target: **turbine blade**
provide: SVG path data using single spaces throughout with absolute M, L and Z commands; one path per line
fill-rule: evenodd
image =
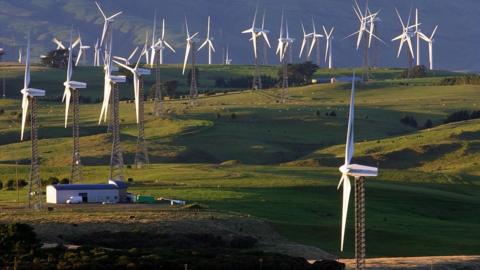
M 345 154 L 345 164 L 350 164 L 352 158 L 354 153 L 354 120 L 355 116 L 354 112 L 355 102 L 355 71 L 353 74 L 352 82 L 352 86 L 350 102 L 349 114 L 348 123 L 347 136 Z
M 185 71 L 188 59 L 190 52 L 190 46 L 191 46 L 189 42 L 187 42 L 186 50 L 184 60 L 184 62 L 182 74 L 184 75 L 185 73 Z

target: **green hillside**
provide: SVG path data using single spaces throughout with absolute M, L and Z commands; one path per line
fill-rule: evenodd
M 186 100 L 165 101 L 166 118 L 156 120 L 151 114 L 153 104 L 149 100 L 146 105 L 146 132 L 152 165 L 143 170 L 125 168 L 126 177 L 135 180 L 130 189 L 134 193 L 181 199 L 199 203 L 216 211 L 251 215 L 264 221 L 289 240 L 319 247 L 331 253 L 349 257 L 353 256 L 353 210 L 349 218 L 346 254 L 339 254 L 341 192 L 335 190 L 340 176 L 337 167 L 342 164 L 350 85 L 341 83 L 309 86 L 289 89 L 287 104 L 279 103 L 279 89 L 256 91 L 236 91 L 199 98 L 195 107 L 188 106 Z M 356 161 L 380 167 L 380 177 L 367 181 L 367 236 L 369 256 L 410 256 L 476 254 L 480 248 L 478 226 L 480 220 L 476 212 L 480 205 L 479 192 L 477 147 L 480 124 L 478 120 L 442 125 L 443 121 L 449 113 L 460 110 L 477 110 L 480 87 L 475 85 L 438 86 L 443 77 L 453 74 L 437 72 L 437 76 L 406 81 L 398 78 L 399 70 L 384 69 L 373 72 L 374 81 L 357 88 L 356 125 Z M 39 113 L 40 133 L 41 176 L 45 179 L 52 176 L 61 178 L 70 176 L 71 129 L 63 127 L 64 104 L 42 100 Z M 81 104 L 81 150 L 85 181 L 91 183 L 106 182 L 111 144 L 105 124 L 97 124 L 101 104 Z M 20 178 L 28 179 L 30 141 L 19 142 L 19 99 L 0 100 L 0 160 L 1 182 L 15 177 L 15 161 L 19 161 L 18 172 Z M 120 107 L 122 148 L 127 165 L 133 163 L 137 132 L 132 103 L 122 102 Z M 62 71 L 37 68 L 32 77 L 32 86 L 49 88 L 61 95 Z M 101 73 L 95 74 L 79 69 L 77 80 L 86 79 L 92 87 L 87 93 L 93 97 L 101 94 Z M 204 76 L 243 76 L 251 70 L 247 67 L 233 66 L 226 70 L 214 67 L 203 72 Z M 418 130 L 399 122 L 406 115 L 414 116 L 421 126 L 428 119 L 432 119 L 435 128 Z M 1 190 L 0 205 L 15 206 L 16 191 Z M 11 79 L 20 85 L 22 70 L 7 71 Z M 177 67 L 168 65 L 172 78 L 178 78 Z M 352 70 L 335 70 L 335 74 L 351 74 Z M 21 202 L 26 200 L 26 189 L 21 189 Z M 323 69 L 316 76 L 330 76 Z M 124 91 L 133 92 L 130 85 L 124 85 Z

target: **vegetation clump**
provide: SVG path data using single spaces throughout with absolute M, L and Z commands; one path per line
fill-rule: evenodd
M 418 128 L 418 124 L 415 118 L 412 116 L 411 116 L 408 115 L 404 117 L 400 120 L 402 124 L 404 124 L 410 126 L 414 128 Z

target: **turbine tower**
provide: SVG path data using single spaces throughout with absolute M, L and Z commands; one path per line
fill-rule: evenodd
M 73 61 L 72 56 L 73 52 L 72 41 L 72 35 L 71 33 L 69 49 L 68 47 L 69 55 L 67 69 L 67 75 L 66 80 L 64 83 L 65 88 L 63 97 L 62 102 L 65 102 L 66 107 L 65 112 L 65 128 L 67 128 L 68 120 L 69 109 L 71 101 L 72 93 L 73 95 L 73 147 L 72 158 L 71 179 L 71 183 L 77 183 L 82 180 L 81 171 L 80 145 L 79 122 L 80 118 L 79 113 L 79 89 L 85 89 L 87 85 L 83 82 L 72 81 L 71 78 L 73 74 L 72 63 Z
M 375 18 L 378 16 L 379 12 L 373 13 L 370 12 L 367 4 L 364 13 L 360 8 L 356 0 L 355 0 L 353 8 L 356 15 L 359 21 L 359 30 L 355 32 L 344 38 L 345 39 L 357 35 L 356 49 L 359 50 L 361 44 L 363 39 L 364 46 L 363 63 L 363 73 L 362 77 L 364 82 L 368 81 L 369 77 L 369 51 L 371 44 L 372 38 L 376 39 L 383 43 L 385 42 L 382 40 L 374 33 L 375 29 Z
M 312 16 L 312 27 L 313 25 L 312 41 L 311 46 L 308 55 L 309 59 L 310 57 L 314 47 L 316 47 L 316 61 L 318 66 L 322 65 L 321 64 L 320 57 L 320 38 L 323 38 L 324 36 L 316 31 L 316 28 L 314 19 Z
M 324 26 L 323 27 L 323 28 L 326 40 L 325 60 L 325 64 L 326 62 L 328 64 L 328 68 L 331 69 L 333 68 L 333 45 L 332 43 L 333 37 L 332 33 L 333 34 L 335 27 L 332 27 L 329 32 L 328 32 Z
M 414 54 L 411 37 L 414 37 L 415 33 L 413 29 L 414 29 L 419 26 L 415 25 L 410 25 L 410 21 L 411 11 L 406 25 L 404 22 L 397 9 L 395 9 L 398 17 L 402 26 L 402 33 L 398 36 L 392 39 L 392 42 L 399 40 L 400 40 L 400 43 L 397 55 L 397 58 L 399 58 L 403 47 L 405 43 L 407 43 L 408 49 L 407 55 L 408 59 L 409 66 L 408 67 L 408 78 L 412 77 L 411 76 Z
M 146 144 L 145 135 L 144 107 L 143 75 L 150 75 L 150 70 L 146 69 L 139 68 L 140 61 L 141 59 L 148 49 L 146 46 L 138 58 L 138 59 L 134 68 L 116 61 L 114 61 L 116 64 L 128 70 L 133 74 L 134 94 L 135 98 L 136 118 L 138 129 L 137 145 L 134 164 L 138 168 L 144 168 L 142 167 L 149 164 L 148 148 Z
M 420 33 L 420 37 L 425 41 L 428 43 L 429 51 L 429 69 L 432 70 L 433 70 L 433 49 L 434 37 L 436 32 L 438 28 L 438 24 L 434 29 L 432 33 L 429 37 L 422 33 Z
M 284 11 L 282 10 L 280 33 L 278 41 L 277 49 L 276 53 L 279 55 L 280 61 L 282 64 L 282 79 L 281 102 L 285 103 L 286 99 L 286 93 L 288 86 L 288 62 L 286 58 L 286 54 L 287 54 L 291 44 L 293 43 L 293 39 L 289 38 L 288 24 L 289 23 L 285 22 L 286 26 L 286 30 L 284 30 Z M 284 36 L 285 33 L 285 38 Z
M 94 46 L 94 59 L 93 66 L 98 67 L 100 66 L 100 60 L 101 48 L 99 42 L 98 38 Z
M 155 44 L 153 48 L 156 52 L 157 57 L 155 59 L 155 73 L 156 81 L 155 86 L 154 109 L 154 113 L 156 117 L 161 117 L 163 113 L 162 102 L 162 91 L 161 76 L 160 69 L 163 62 L 164 50 L 167 48 L 174 53 L 177 53 L 170 44 L 166 41 L 165 36 L 166 33 L 165 28 L 165 19 L 163 19 L 162 24 L 162 31 L 161 36 Z
M 104 97 L 102 107 L 100 114 L 99 125 L 103 119 L 105 123 L 108 113 L 110 103 L 112 106 L 111 120 L 112 126 L 112 148 L 110 166 L 110 180 L 117 180 L 124 181 L 123 169 L 124 165 L 120 142 L 120 129 L 119 106 L 119 91 L 118 84 L 126 81 L 125 76 L 115 76 L 111 75 L 112 69 L 112 53 L 113 35 L 111 27 L 112 19 L 123 12 L 119 12 L 112 16 L 107 17 L 97 2 L 96 3 L 98 8 L 102 14 L 105 20 L 104 26 L 102 34 L 101 45 L 105 44 L 104 71 L 105 69 L 104 86 Z
M 201 49 L 208 45 L 208 64 L 211 65 L 212 63 L 212 52 L 215 52 L 215 49 L 213 45 L 213 38 L 210 37 L 211 24 L 211 20 L 209 15 L 208 19 L 207 34 L 207 36 L 205 40 L 201 46 L 199 47 L 198 51 L 203 50 Z
M 342 210 L 341 233 L 341 250 L 343 253 L 345 234 L 346 224 L 351 187 L 350 176 L 354 176 L 355 184 L 355 247 L 356 269 L 362 270 L 365 269 L 365 258 L 366 254 L 365 245 L 365 177 L 376 177 L 378 174 L 378 168 L 355 164 L 351 163 L 354 152 L 354 120 L 355 116 L 354 112 L 355 96 L 355 82 L 356 78 L 354 72 L 352 82 L 352 90 L 350 104 L 345 154 L 345 163 L 339 169 L 342 174 L 338 187 L 338 190 L 343 184 L 343 203 Z
M 31 135 L 31 163 L 28 198 L 29 200 L 29 208 L 41 209 L 43 204 L 43 191 L 40 176 L 40 169 L 38 147 L 38 134 L 37 111 L 37 98 L 40 97 L 45 96 L 45 90 L 31 88 L 29 87 L 30 81 L 30 37 L 28 34 L 28 39 L 26 51 L 25 68 L 24 85 L 21 91 L 22 95 L 22 113 L 21 136 L 21 142 L 24 138 L 24 133 L 28 111 L 30 107 L 30 121 L 31 127 L 30 131 Z
M 191 68 L 190 96 L 190 101 L 191 105 L 194 105 L 194 100 L 198 95 L 197 83 L 196 66 L 196 43 L 200 40 L 195 37 L 199 34 L 197 32 L 191 36 L 188 27 L 188 22 L 185 16 L 186 38 L 186 49 L 185 53 L 183 69 L 182 74 L 185 74 L 186 67 L 189 57 L 191 57 Z
M 262 29 L 256 28 L 256 19 L 258 11 L 258 5 L 257 7 L 254 16 L 251 28 L 242 31 L 242 34 L 250 34 L 251 36 L 250 41 L 252 41 L 253 49 L 254 62 L 255 66 L 255 71 L 253 79 L 252 88 L 253 89 L 262 89 L 262 84 L 260 72 L 258 59 L 257 44 L 257 39 L 258 35 L 261 30 Z
M 225 63 L 223 64 L 227 65 L 231 65 L 232 61 L 232 59 L 230 57 L 229 49 L 229 45 L 227 45 L 225 59 Z

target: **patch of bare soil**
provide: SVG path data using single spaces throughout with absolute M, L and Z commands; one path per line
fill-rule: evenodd
M 430 257 L 409 257 L 387 258 L 377 258 L 367 259 L 366 263 L 367 265 L 367 269 L 376 270 L 398 269 L 421 270 L 473 270 L 480 269 L 480 256 L 434 256 Z M 355 269 L 355 260 L 342 260 L 341 262 L 346 264 L 348 269 Z
M 186 210 L 180 207 L 172 207 L 164 205 L 136 205 L 83 205 L 53 206 L 55 210 L 48 212 L 32 212 L 21 209 L 4 209 L 0 213 L 0 223 L 22 222 L 32 225 L 42 242 L 68 244 L 67 240 L 98 232 L 109 231 L 113 233 L 118 232 L 144 232 L 158 234 L 211 234 L 220 236 L 224 239 L 232 239 L 237 236 L 251 236 L 259 241 L 254 249 L 270 252 L 280 253 L 290 256 L 316 260 L 333 259 L 333 256 L 318 248 L 293 243 L 280 236 L 274 229 L 264 222 L 253 217 L 245 215 L 226 213 L 207 210 Z

